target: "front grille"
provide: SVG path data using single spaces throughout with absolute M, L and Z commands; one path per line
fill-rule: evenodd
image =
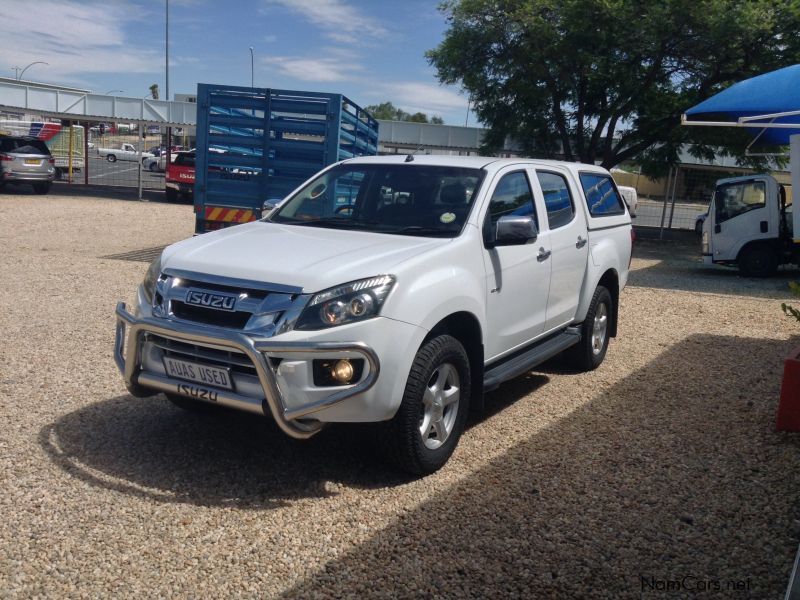
M 172 300 L 172 311 L 175 316 L 181 319 L 222 327 L 242 329 L 247 323 L 253 313 L 236 311 L 232 312 L 213 309 L 185 304 L 184 302 Z
M 252 316 L 273 312 L 263 308 L 278 298 L 270 298 L 275 293 L 250 286 L 245 282 L 241 285 L 229 285 L 224 281 L 205 281 L 199 278 L 167 276 L 164 287 L 166 298 L 156 297 L 156 301 L 164 306 L 168 313 L 181 320 L 231 329 L 245 329 Z M 185 303 L 187 291 L 191 289 L 213 294 L 217 292 L 236 297 L 235 311 L 231 311 Z M 269 322 L 274 322 L 282 315 L 278 311 Z M 287 294 L 278 294 L 283 298 Z
M 234 350 L 222 350 L 175 340 L 149 333 L 145 339 L 163 350 L 167 356 L 190 361 L 196 361 L 206 364 L 229 368 L 233 371 L 257 377 L 256 369 L 249 357 L 244 353 Z

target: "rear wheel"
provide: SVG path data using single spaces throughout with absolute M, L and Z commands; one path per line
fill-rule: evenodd
M 385 429 L 379 439 L 389 460 L 401 469 L 415 475 L 426 475 L 434 472 L 443 466 L 451 456 L 462 434 L 468 414 L 470 395 L 470 365 L 466 352 L 459 341 L 448 335 L 441 335 L 426 342 L 418 351 L 409 375 L 401 405 L 392 420 L 382 425 Z
M 750 277 L 770 277 L 776 273 L 778 266 L 778 259 L 775 253 L 769 247 L 762 245 L 753 245 L 745 248 L 741 253 L 738 260 L 739 270 L 742 275 Z
M 46 194 L 50 191 L 51 185 L 49 182 L 42 182 L 33 184 L 33 188 L 36 193 L 42 195 Z
M 589 371 L 597 368 L 603 361 L 608 348 L 610 327 L 613 316 L 613 302 L 610 292 L 603 286 L 597 286 L 585 319 L 581 326 L 581 341 L 566 351 L 565 356 L 572 367 L 582 371 Z
M 107 156 L 107 161 L 113 163 L 114 161 L 115 163 L 117 159 L 115 155 L 114 154 L 110 154 L 108 155 Z

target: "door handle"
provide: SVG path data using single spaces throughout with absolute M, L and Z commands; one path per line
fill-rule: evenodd
M 586 245 L 587 241 L 587 239 L 582 238 L 579 234 L 576 244 L 576 248 L 580 249 L 581 248 Z
M 547 252 L 544 248 L 540 248 L 537 258 L 538 261 L 541 262 L 549 258 L 551 254 L 551 251 L 547 250 Z

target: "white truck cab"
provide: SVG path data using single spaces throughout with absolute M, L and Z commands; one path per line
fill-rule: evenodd
M 742 275 L 762 277 L 772 276 L 780 264 L 797 263 L 800 240 L 795 240 L 792 216 L 791 187 L 780 184 L 773 176 L 763 174 L 719 180 L 703 226 L 702 243 L 703 260 L 707 264 L 737 265 Z
M 430 473 L 447 462 L 463 430 L 468 410 L 482 407 L 483 393 L 563 352 L 575 368 L 586 370 L 599 367 L 617 330 L 619 296 L 627 281 L 632 241 L 630 216 L 609 172 L 593 165 L 531 160 L 412 155 L 355 158 L 332 165 L 305 182 L 262 220 L 191 238 L 168 247 L 148 271 L 132 312 L 121 302 L 117 307 L 116 361 L 133 396 L 146 396 L 161 392 L 180 407 L 192 410 L 216 404 L 272 417 L 286 434 L 302 440 L 332 422 L 373 422 L 388 458 L 401 468 L 416 474 Z

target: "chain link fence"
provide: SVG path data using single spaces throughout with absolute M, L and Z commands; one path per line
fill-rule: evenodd
M 162 126 L 147 126 L 134 123 L 78 122 L 69 123 L 43 117 L 3 112 L 0 115 L 0 135 L 15 135 L 36 137 L 44 141 L 55 159 L 58 181 L 72 185 L 83 184 L 124 187 L 136 189 L 149 190 L 161 191 L 165 189 L 165 159 L 160 157 L 167 147 L 168 129 Z M 195 128 L 172 128 L 172 151 L 193 148 L 195 143 Z M 147 154 L 140 158 L 139 151 Z
M 638 196 L 638 203 L 634 225 L 641 227 L 658 228 L 662 230 L 693 230 L 699 232 L 713 194 L 717 180 L 754 174 L 758 172 L 749 169 L 680 164 L 670 169 L 667 176 L 653 180 L 633 170 L 613 169 L 612 175 L 619 186 L 628 186 L 636 189 Z M 772 173 L 780 183 L 790 183 L 790 174 L 785 172 Z

